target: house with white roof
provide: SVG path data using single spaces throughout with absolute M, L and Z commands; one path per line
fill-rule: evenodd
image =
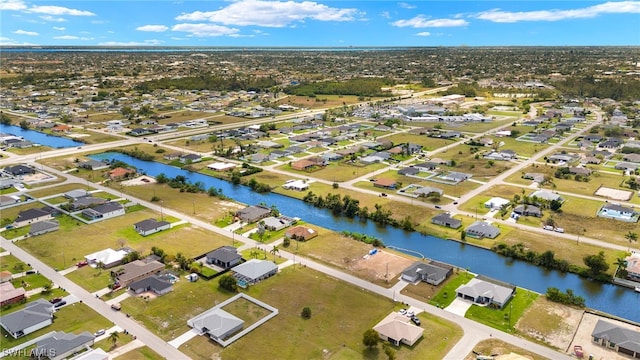
M 485 202 L 484 204 L 485 208 L 487 208 L 491 210 L 499 210 L 506 206 L 510 203 L 510 200 L 499 197 L 494 197 Z
M 90 266 L 95 267 L 100 265 L 104 268 L 108 268 L 121 264 L 122 260 L 128 253 L 127 251 L 122 249 L 118 250 L 114 250 L 108 247 L 107 249 L 96 252 L 85 256 L 85 259 Z
M 233 276 L 241 283 L 251 285 L 278 273 L 278 267 L 274 262 L 267 260 L 252 259 L 232 268 Z
M 495 306 L 501 309 L 509 301 L 515 292 L 516 288 L 514 285 L 503 283 L 496 280 L 480 276 L 472 279 L 466 284 L 462 285 L 456 289 L 456 296 L 463 299 L 472 301 L 475 303 Z

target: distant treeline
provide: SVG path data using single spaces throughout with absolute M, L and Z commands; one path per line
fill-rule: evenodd
M 207 75 L 196 76 L 177 78 L 165 78 L 143 82 L 137 85 L 135 89 L 145 92 L 161 89 L 206 90 L 223 91 L 240 91 L 240 90 L 261 92 L 278 84 L 276 81 L 269 77 L 227 77 Z
M 609 78 L 596 78 L 592 76 L 582 77 L 583 78 L 574 77 L 570 77 L 561 81 L 553 82 L 553 86 L 562 93 L 567 96 L 584 97 L 596 97 L 602 99 L 609 98 L 615 100 L 635 100 L 640 98 L 640 81 L 635 79 Z
M 326 81 L 302 84 L 294 86 L 290 86 L 285 89 L 286 94 L 304 96 L 314 97 L 318 95 L 350 95 L 372 97 L 387 97 L 392 96 L 391 92 L 381 90 L 381 88 L 394 85 L 394 80 L 383 78 L 356 78 L 343 81 Z

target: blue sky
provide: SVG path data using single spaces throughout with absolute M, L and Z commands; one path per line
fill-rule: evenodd
M 421 0 L 417 1 L 271 0 L 193 1 L 152 0 L 132 1 L 119 0 L 99 1 L 47 0 L 43 1 L 0 0 L 0 45 L 79 45 L 220 46 L 502 46 L 515 45 L 640 45 L 640 1 L 529 1 L 519 0 L 503 1 Z

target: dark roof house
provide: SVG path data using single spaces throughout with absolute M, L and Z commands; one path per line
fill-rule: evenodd
M 151 235 L 151 234 L 168 229 L 172 226 L 168 221 L 158 221 L 154 219 L 147 219 L 134 224 L 134 228 L 140 235 L 145 236 Z
M 402 272 L 402 279 L 413 283 L 419 280 L 434 285 L 438 285 L 448 278 L 453 272 L 453 267 L 449 265 L 433 261 L 428 263 L 422 262 L 416 262 Z
M 604 347 L 615 350 L 617 352 L 631 356 L 633 358 L 640 358 L 640 332 L 625 328 L 599 319 L 591 335 L 592 341 Z
M 223 246 L 206 254 L 206 259 L 207 263 L 211 264 L 227 269 L 232 267 L 240 263 L 242 259 L 241 255 L 238 253 L 236 248 L 231 246 Z

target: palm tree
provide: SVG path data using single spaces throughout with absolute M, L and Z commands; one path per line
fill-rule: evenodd
M 625 239 L 627 239 L 628 240 L 630 244 L 628 249 L 630 252 L 630 247 L 632 242 L 637 242 L 638 240 L 638 234 L 634 232 L 630 231 L 626 234 L 625 235 Z
M 275 255 L 278 254 L 279 254 L 279 250 L 278 245 L 274 245 L 270 251 L 274 256 L 274 261 L 275 259 Z
M 110 339 L 114 347 L 115 347 L 116 344 L 119 337 L 119 335 L 117 331 L 113 331 L 109 336 L 109 340 Z
M 256 258 L 259 256 L 259 252 L 256 250 L 251 250 L 250 252 L 250 256 L 255 259 Z

